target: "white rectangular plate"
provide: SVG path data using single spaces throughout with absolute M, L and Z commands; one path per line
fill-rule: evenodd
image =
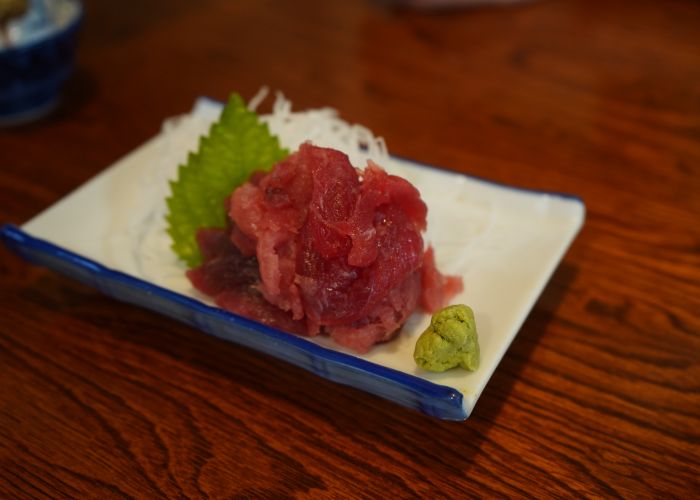
M 367 354 L 361 356 L 341 348 L 325 337 L 309 339 L 280 332 L 218 309 L 189 285 L 183 269 L 169 250 L 162 223 L 162 208 L 153 208 L 154 192 L 163 194 L 162 186 L 154 186 L 153 168 L 167 156 L 169 144 L 181 133 L 184 144 L 197 142 L 191 128 L 177 127 L 155 137 L 18 229 L 11 225 L 1 228 L 4 242 L 24 257 L 92 285 L 115 298 L 152 309 L 195 326 L 201 330 L 272 355 L 340 383 L 350 385 L 443 419 L 460 420 L 468 417 L 485 386 L 584 221 L 585 208 L 581 200 L 571 196 L 523 190 L 505 186 L 393 157 L 387 169 L 408 178 L 420 191 L 429 208 L 429 239 L 435 248 L 438 267 L 444 273 L 462 275 L 466 289 L 452 302 L 469 304 L 475 312 L 481 350 L 481 366 L 475 373 L 457 369 L 442 373 L 429 373 L 416 367 L 412 355 L 416 339 L 430 321 L 427 314 L 414 313 L 397 339 L 375 347 Z M 193 113 L 203 113 L 201 105 Z

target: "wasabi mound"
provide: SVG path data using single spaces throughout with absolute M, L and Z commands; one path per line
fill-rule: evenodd
M 417 341 L 414 353 L 414 358 L 417 365 L 425 370 L 437 372 L 443 372 L 458 366 L 470 371 L 475 371 L 479 365 L 480 354 L 476 327 L 472 309 L 465 305 L 452 305 L 435 313 L 432 317 L 430 326 L 425 330 Z

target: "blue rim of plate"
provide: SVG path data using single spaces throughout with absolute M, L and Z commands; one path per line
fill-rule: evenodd
M 391 158 L 417 165 L 442 172 L 458 174 L 473 180 L 499 188 L 527 194 L 546 195 L 573 201 L 578 203 L 585 208 L 585 202 L 580 196 L 568 193 L 555 191 L 549 191 L 533 188 L 528 188 L 506 184 L 483 177 L 471 174 L 466 174 L 447 167 L 426 163 L 406 157 L 394 154 L 390 154 Z
M 97 289 L 103 293 L 119 300 L 149 309 L 190 325 L 204 332 L 273 356 L 298 366 L 326 379 L 362 390 L 441 419 L 459 421 L 468 418 L 461 393 L 455 389 L 438 384 L 340 352 L 325 348 L 298 336 L 277 330 L 215 307 L 209 306 L 197 300 L 110 268 L 42 239 L 34 237 L 12 224 L 0 226 L 0 236 L 6 246 L 26 260 L 53 270 Z

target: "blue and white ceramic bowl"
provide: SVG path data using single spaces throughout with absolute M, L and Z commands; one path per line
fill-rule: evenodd
M 82 4 L 77 0 L 31 0 L 28 11 L 22 18 L 10 23 L 9 30 L 10 45 L 0 45 L 0 125 L 8 125 L 28 122 L 43 116 L 52 110 L 58 102 L 63 87 L 73 68 L 78 29 L 82 19 Z

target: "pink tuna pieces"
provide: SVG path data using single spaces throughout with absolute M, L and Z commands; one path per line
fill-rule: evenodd
M 345 154 L 334 150 L 303 144 L 298 152 L 277 164 L 268 175 L 254 175 L 249 182 L 235 190 L 230 200 L 230 216 L 233 223 L 229 242 L 221 241 L 222 230 L 206 230 L 197 235 L 205 264 L 187 273 L 195 287 L 214 298 L 221 307 L 281 329 L 298 333 L 303 330 L 311 337 L 325 331 L 339 344 L 364 353 L 375 343 L 392 339 L 419 302 L 431 312 L 440 307 L 461 288 L 461 279 L 443 277 L 435 267 L 431 248 L 424 253 L 421 232 L 425 229 L 427 209 L 418 192 L 407 180 L 388 174 L 372 163 L 362 172 L 353 168 Z
M 294 320 L 289 314 L 265 300 L 259 290 L 260 282 L 257 258 L 244 256 L 232 242 L 228 230 L 214 228 L 198 230 L 197 239 L 204 261 L 202 265 L 188 271 L 187 275 L 195 288 L 207 295 L 213 297 L 218 306 L 240 315 L 288 332 L 303 334 L 307 331 L 304 322 Z

